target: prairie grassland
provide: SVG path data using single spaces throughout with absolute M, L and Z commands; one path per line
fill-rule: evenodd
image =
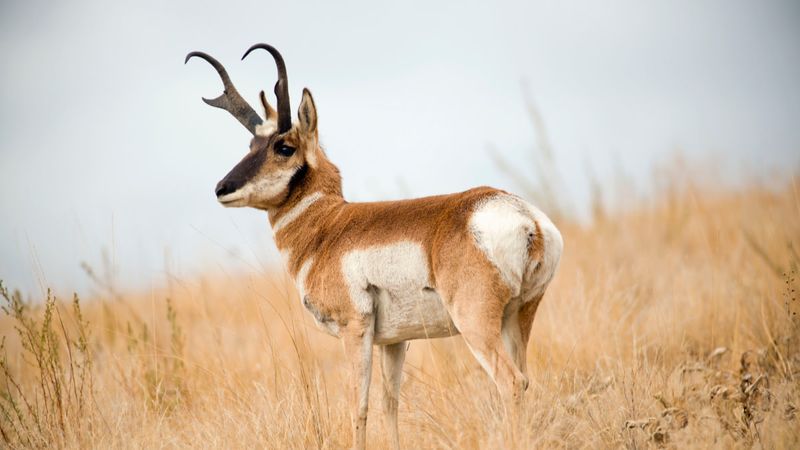
M 540 308 L 528 348 L 531 385 L 526 394 L 521 429 L 512 434 L 493 384 L 458 338 L 412 342 L 404 374 L 400 410 L 401 441 L 405 448 L 637 448 L 641 447 L 794 448 L 800 447 L 800 324 L 797 299 L 800 234 L 800 187 L 792 181 L 779 188 L 752 188 L 725 191 L 684 183 L 664 190 L 651 202 L 614 216 L 598 211 L 592 226 L 561 224 L 566 246 L 560 269 Z M 350 426 L 345 394 L 347 375 L 339 342 L 317 330 L 285 275 L 277 269 L 271 273 L 169 280 L 162 289 L 144 293 L 110 293 L 83 301 L 23 299 L 4 290 L 6 313 L 0 321 L 5 354 L 0 375 L 0 437 L 6 447 L 126 448 L 185 447 L 212 448 L 342 448 L 350 445 Z M 381 418 L 379 376 L 376 364 L 370 403 L 368 446 L 379 449 L 388 445 Z

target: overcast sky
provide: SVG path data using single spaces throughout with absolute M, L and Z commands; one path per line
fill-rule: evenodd
M 266 53 L 238 61 L 245 48 L 259 41 L 277 46 L 287 61 L 293 110 L 305 85 L 315 94 L 323 146 L 342 171 L 346 196 L 355 201 L 452 192 L 484 184 L 516 190 L 494 165 L 486 148 L 491 144 L 519 167 L 526 167 L 536 136 L 522 100 L 521 80 L 525 80 L 546 124 L 572 202 L 582 208 L 588 197 L 587 166 L 608 184 L 615 164 L 621 166 L 645 190 L 653 166 L 678 150 L 694 159 L 713 154 L 725 160 L 718 167 L 746 168 L 757 174 L 798 166 L 800 151 L 800 3 L 795 1 L 543 2 L 449 2 L 345 2 L 137 1 L 124 5 L 109 1 L 44 2 L 31 0 L 0 3 L 0 242 L 0 280 L 35 294 L 46 284 L 64 291 L 89 287 L 80 262 L 99 267 L 103 248 L 113 257 L 122 285 L 145 287 L 162 282 L 167 274 L 188 278 L 199 272 L 230 272 L 271 266 L 277 259 L 265 213 L 220 207 L 213 196 L 214 185 L 247 152 L 248 134 L 233 118 L 200 102 L 221 92 L 220 82 L 211 68 L 199 60 L 182 64 L 188 50 L 205 50 L 225 63 L 242 94 L 256 105 L 258 89 L 272 90 L 276 71 Z

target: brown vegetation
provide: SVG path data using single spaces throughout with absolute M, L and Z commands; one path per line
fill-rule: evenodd
M 513 438 L 516 448 L 723 447 L 798 448 L 800 444 L 800 334 L 799 303 L 800 187 L 792 182 L 779 189 L 758 188 L 721 192 L 686 182 L 666 187 L 657 200 L 619 215 L 596 214 L 592 226 L 560 224 L 566 243 L 562 264 L 534 322 L 528 360 L 531 383 L 526 395 L 521 431 Z M 0 377 L 0 440 L 7 447 L 84 447 L 341 448 L 350 444 L 350 423 L 345 395 L 347 376 L 340 343 L 316 329 L 285 276 L 276 271 L 233 278 L 219 276 L 193 280 L 171 279 L 163 289 L 136 295 L 112 291 L 87 301 L 24 300 L 4 289 L 5 315 L 0 321 L 3 343 Z M 513 440 L 494 386 L 458 337 L 426 342 L 412 341 L 405 369 L 400 412 L 401 443 L 408 448 L 501 448 Z M 374 449 L 387 446 L 379 414 L 370 414 L 368 441 Z M 378 411 L 380 377 L 374 375 L 370 410 Z

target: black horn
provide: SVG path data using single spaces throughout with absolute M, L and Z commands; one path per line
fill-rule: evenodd
M 243 61 L 254 49 L 263 49 L 268 51 L 274 59 L 278 70 L 278 80 L 275 85 L 274 91 L 277 98 L 278 120 L 278 128 L 280 133 L 285 133 L 291 129 L 291 111 L 288 90 L 288 80 L 284 61 L 280 53 L 272 46 L 264 43 L 260 43 L 252 46 L 246 51 L 242 58 Z
M 241 96 L 233 84 L 226 70 L 222 64 L 214 58 L 204 52 L 194 51 L 186 55 L 185 64 L 193 57 L 198 57 L 205 60 L 212 65 L 219 75 L 222 80 L 224 86 L 224 90 L 223 94 L 213 99 L 203 98 L 203 101 L 208 105 L 226 110 L 232 115 L 254 135 L 257 126 L 263 123 L 262 119 L 253 109 Z

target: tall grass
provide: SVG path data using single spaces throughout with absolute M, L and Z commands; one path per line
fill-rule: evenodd
M 733 191 L 698 188 L 696 183 L 683 182 L 664 190 L 650 204 L 624 214 L 606 213 L 591 225 L 560 224 L 567 243 L 562 265 L 537 315 L 528 351 L 531 385 L 525 397 L 522 429 L 512 443 L 495 388 L 458 338 L 412 343 L 404 374 L 400 411 L 401 442 L 406 448 L 728 447 L 797 448 L 800 443 L 800 323 L 797 300 L 800 226 L 800 192 L 793 182 L 773 189 L 754 187 Z M 3 287 L 2 360 L 0 375 L 0 439 L 6 448 L 173 447 L 343 448 L 351 444 L 346 399 L 347 375 L 339 342 L 317 330 L 301 306 L 287 278 L 278 270 L 235 278 L 219 276 L 183 280 L 172 278 L 162 289 L 144 293 L 102 289 L 96 298 L 63 302 L 52 296 L 27 300 Z M 373 386 L 367 439 L 374 449 L 388 445 L 381 423 L 377 384 Z

